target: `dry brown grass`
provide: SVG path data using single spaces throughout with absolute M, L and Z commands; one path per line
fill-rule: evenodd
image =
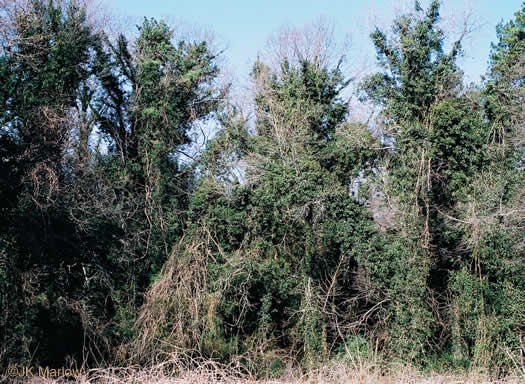
M 305 374 L 290 369 L 289 373 L 278 379 L 263 379 L 259 380 L 243 375 L 235 374 L 211 362 L 202 364 L 198 369 L 180 371 L 176 364 L 166 363 L 143 369 L 129 368 L 93 369 L 70 383 L 85 384 L 197 384 L 247 384 L 251 383 L 272 384 L 326 384 L 330 383 L 353 384 L 409 384 L 413 383 L 460 384 L 473 384 L 498 383 L 513 384 L 524 383 L 523 378 L 515 377 L 510 377 L 503 379 L 494 379 L 485 375 L 472 373 L 463 375 L 422 373 L 410 367 L 400 367 L 391 370 L 391 374 L 383 374 L 371 366 L 365 364 L 355 367 L 340 363 L 335 363 Z M 65 379 L 56 379 L 35 377 L 28 381 L 31 384 L 44 384 L 65 383 Z

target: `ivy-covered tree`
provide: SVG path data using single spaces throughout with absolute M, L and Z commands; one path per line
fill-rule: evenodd
M 460 365 L 468 361 L 479 366 L 494 368 L 510 363 L 497 352 L 490 350 L 491 341 L 498 332 L 498 301 L 503 300 L 501 284 L 511 284 L 500 275 L 499 282 L 485 291 L 473 281 L 466 282 L 464 273 L 471 273 L 481 279 L 490 279 L 490 266 L 499 257 L 487 255 L 486 265 L 482 265 L 477 247 L 472 247 L 472 237 L 465 243 L 464 233 L 456 227 L 458 223 L 471 225 L 470 230 L 478 227 L 477 219 L 458 219 L 455 214 L 457 207 L 484 205 L 478 183 L 494 170 L 504 166 L 516 173 L 516 156 L 499 154 L 494 141 L 498 134 L 493 130 L 498 121 L 484 113 L 487 109 L 483 95 L 476 90 L 461 90 L 461 74 L 454 63 L 461 49 L 460 40 L 453 44 L 450 53 L 444 54 L 444 33 L 439 28 L 439 1 L 433 1 L 425 12 L 416 1 L 415 13 L 398 18 L 394 23 L 392 39 L 377 29 L 371 36 L 378 53 L 379 63 L 385 71 L 371 76 L 362 83 L 365 96 L 381 105 L 384 128 L 395 138 L 395 150 L 386 157 L 388 177 L 385 199 L 392 201 L 396 212 L 395 224 L 385 236 L 389 243 L 379 259 L 368 258 L 368 267 L 373 276 L 375 289 L 381 287 L 386 304 L 383 314 L 390 352 L 422 361 L 423 357 L 451 353 L 451 363 Z M 494 301 L 492 308 L 485 296 L 489 291 Z M 461 308 L 466 310 L 477 326 L 466 321 L 466 313 Z M 500 257 L 512 257 L 508 250 L 499 252 Z M 498 247 L 492 242 L 489 248 L 495 251 Z M 448 297 L 457 297 L 458 301 L 449 302 Z M 463 330 L 471 336 L 459 336 Z
M 192 145 L 191 130 L 219 111 L 226 90 L 218 87 L 216 57 L 205 43 L 175 42 L 171 30 L 165 22 L 146 19 L 139 29 L 139 34 L 133 49 L 124 36 L 119 36 L 114 44 L 108 41 L 98 47 L 95 69 L 100 87 L 93 96 L 92 106 L 95 119 L 108 146 L 108 154 L 97 154 L 92 177 L 86 181 L 95 187 L 85 206 L 78 210 L 78 215 L 85 223 L 90 232 L 98 234 L 89 239 L 101 248 L 97 252 L 103 255 L 102 269 L 111 271 L 112 294 L 107 299 L 112 309 L 108 314 L 116 319 L 113 334 L 122 341 L 133 337 L 133 320 L 143 300 L 143 294 L 164 263 L 172 248 L 180 240 L 194 176 L 193 165 L 185 166 L 180 162 L 181 153 Z M 96 281 L 101 279 L 96 267 L 90 272 Z
M 453 299 L 449 308 L 452 333 L 452 352 L 455 358 L 471 362 L 474 366 L 488 367 L 498 372 L 508 369 L 518 363 L 523 352 L 522 330 L 520 326 L 525 320 L 524 302 L 525 292 L 524 279 L 525 273 L 523 233 L 524 212 L 523 131 L 524 60 L 525 54 L 524 7 L 515 14 L 515 19 L 497 27 L 498 43 L 493 45 L 489 71 L 481 95 L 482 115 L 486 123 L 483 145 L 478 158 L 478 166 L 473 168 L 473 174 L 457 187 L 456 200 L 448 218 L 457 236 L 461 238 L 460 247 L 456 252 L 455 270 L 450 273 L 449 288 Z
M 455 44 L 451 52 L 445 55 L 443 46 L 444 34 L 439 28 L 439 1 L 433 1 L 425 12 L 416 1 L 414 13 L 403 15 L 394 21 L 392 38 L 377 29 L 370 35 L 378 53 L 378 61 L 383 71 L 367 78 L 362 85 L 365 96 L 381 106 L 385 129 L 394 137 L 396 150 L 387 157 L 392 158 L 388 171 L 392 180 L 385 193 L 397 201 L 397 228 L 392 229 L 392 237 L 379 259 L 368 259 L 368 266 L 377 288 L 381 287 L 386 305 L 383 313 L 385 325 L 389 333 L 387 339 L 390 351 L 414 359 L 424 353 L 435 329 L 434 316 L 430 307 L 427 281 L 431 280 L 431 268 L 440 269 L 439 257 L 434 253 L 437 248 L 436 239 L 437 202 L 434 198 L 433 191 L 439 191 L 441 178 L 437 175 L 445 170 L 440 166 L 439 144 L 434 144 L 435 139 L 445 141 L 455 139 L 445 137 L 436 125 L 433 116 L 436 107 L 448 97 L 453 96 L 459 84 L 459 74 L 455 64 L 456 57 L 459 52 L 459 42 Z
M 314 61 L 302 61 L 293 65 L 285 59 L 279 71 L 273 72 L 262 61 L 255 64 L 253 73 L 256 109 L 255 134 L 250 134 L 242 119 L 230 118 L 204 157 L 204 174 L 191 200 L 187 238 L 167 265 L 152 290 L 141 318 L 141 326 L 146 336 L 141 346 L 163 335 L 176 345 L 198 349 L 207 356 L 227 361 L 242 353 L 248 353 L 261 371 L 282 367 L 279 349 L 297 355 L 310 364 L 331 354 L 332 345 L 346 342 L 347 326 L 362 314 L 361 299 L 353 296 L 363 288 L 357 277 L 359 257 L 376 250 L 370 239 L 375 233 L 373 222 L 362 205 L 353 199 L 349 182 L 375 154 L 362 143 L 372 143 L 374 139 L 362 126 L 347 123 L 348 105 L 340 93 L 348 84 L 338 66 L 327 68 Z M 217 164 L 228 167 L 228 160 L 243 167 L 242 184 L 225 179 Z M 194 290 L 187 290 L 187 274 L 196 275 Z M 171 327 L 161 329 L 158 320 L 170 322 L 173 315 Z
M 189 133 L 195 122 L 201 122 L 217 111 L 224 92 L 216 87 L 217 68 L 215 58 L 205 43 L 173 42 L 173 34 L 164 22 L 145 20 L 133 51 L 122 35 L 114 45 L 101 34 L 95 34 L 86 21 L 86 9 L 78 2 L 47 2 L 34 0 L 24 8 L 16 8 L 14 38 L 1 58 L 2 94 L 2 161 L 2 178 L 13 182 L 2 189 L 6 214 L 2 226 L 2 273 L 9 277 L 2 288 L 2 299 L 12 310 L 6 310 L 2 325 L 2 339 L 18 352 L 9 352 L 13 359 L 32 356 L 38 342 L 40 354 L 34 356 L 43 363 L 59 362 L 67 356 L 101 359 L 114 356 L 114 347 L 132 335 L 132 325 L 144 291 L 182 233 L 183 220 L 193 177 L 192 169 L 180 166 L 178 151 L 191 144 Z M 90 148 L 90 133 L 95 131 L 94 126 L 107 141 L 107 150 Z M 23 308 L 12 307 L 15 303 L 7 298 L 13 295 L 24 297 L 26 304 Z M 54 343 L 63 333 L 69 342 Z M 27 280 L 35 286 L 27 292 Z M 49 327 L 55 329 L 44 334 Z
M 76 103 L 79 84 L 88 78 L 92 49 L 97 38 L 86 20 L 85 8 L 77 1 L 60 2 L 31 0 L 18 7 L 14 7 L 11 20 L 13 30 L 5 44 L 0 59 L 1 78 L 0 137 L 2 157 L 1 192 L 2 216 L 0 233 L 2 318 L 0 328 L 2 343 L 9 352 L 7 362 L 27 361 L 33 356 L 45 362 L 58 362 L 66 355 L 80 353 L 82 346 L 82 324 L 79 315 L 69 304 L 79 297 L 84 281 L 81 264 L 82 258 L 75 226 L 68 214 L 67 185 L 70 170 L 64 165 L 72 128 L 70 121 L 71 112 Z M 55 343 L 56 339 L 68 339 L 69 343 Z

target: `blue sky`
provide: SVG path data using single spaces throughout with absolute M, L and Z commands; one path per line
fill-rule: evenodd
M 327 0 L 323 1 L 295 0 L 274 0 L 252 1 L 230 0 L 107 0 L 117 15 L 130 17 L 138 22 L 143 16 L 178 20 L 212 30 L 216 35 L 219 46 L 225 48 L 224 54 L 228 66 L 238 79 L 245 79 L 258 52 L 263 48 L 269 36 L 285 24 L 290 24 L 298 27 L 321 16 L 335 23 L 338 35 L 350 34 L 352 43 L 350 56 L 367 59 L 373 69 L 374 52 L 368 35 L 374 24 L 382 24 L 391 20 L 395 13 L 404 7 L 412 8 L 413 0 Z M 496 40 L 495 27 L 502 19 L 508 21 L 520 7 L 523 0 L 443 0 L 442 15 L 445 23 L 461 20 L 466 9 L 470 8 L 473 12 L 471 18 L 477 29 L 468 37 L 464 44 L 465 56 L 460 63 L 468 74 L 467 81 L 477 81 L 486 70 L 491 41 Z M 427 5 L 428 1 L 422 0 L 422 4 Z

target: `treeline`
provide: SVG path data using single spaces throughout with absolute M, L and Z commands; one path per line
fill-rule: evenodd
M 59 367 L 70 359 L 93 366 L 103 364 L 147 363 L 172 356 L 196 356 L 224 363 L 236 362 L 258 375 L 275 375 L 292 362 L 308 368 L 331 359 L 385 357 L 435 369 L 485 369 L 497 374 L 523 371 L 525 342 L 525 227 L 524 146 L 525 2 L 512 21 L 499 25 L 487 73 L 480 86 L 465 86 L 458 63 L 463 36 L 446 48 L 447 34 L 440 27 L 439 0 L 423 9 L 416 0 L 414 10 L 395 19 L 392 28 L 377 28 L 371 35 L 380 69 L 357 85 L 359 99 L 380 111 L 371 122 L 356 123 L 344 94 L 350 83 L 340 61 L 330 62 L 320 50 L 310 49 L 281 56 L 278 67 L 262 57 L 252 66 L 254 116 L 231 103 L 230 86 L 221 83 L 218 55 L 207 42 L 178 40 L 165 22 L 145 19 L 135 40 L 108 34 L 88 15 L 88 4 L 80 1 L 30 0 L 1 2 L 0 105 L 0 356 L 3 366 L 30 362 Z M 214 124 L 220 130 L 202 151 L 195 151 L 195 129 Z

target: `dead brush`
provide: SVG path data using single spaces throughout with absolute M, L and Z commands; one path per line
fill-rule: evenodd
M 194 361 L 196 367 L 192 369 L 183 369 L 187 362 L 180 362 L 176 360 L 171 360 L 144 368 L 136 366 L 99 369 L 92 369 L 86 372 L 83 376 L 77 377 L 72 381 L 67 381 L 63 378 L 56 379 L 36 377 L 26 381 L 30 384 L 56 384 L 68 382 L 78 384 L 247 384 L 392 384 L 517 384 L 523 382 L 521 377 L 512 377 L 497 379 L 480 374 L 468 373 L 463 375 L 447 374 L 422 373 L 410 366 L 392 366 L 388 369 L 384 370 L 375 369 L 372 365 L 367 366 L 363 364 L 359 370 L 340 362 L 329 363 L 319 368 L 302 373 L 298 370 L 291 369 L 279 379 L 256 379 L 240 372 L 231 367 L 204 360 Z

